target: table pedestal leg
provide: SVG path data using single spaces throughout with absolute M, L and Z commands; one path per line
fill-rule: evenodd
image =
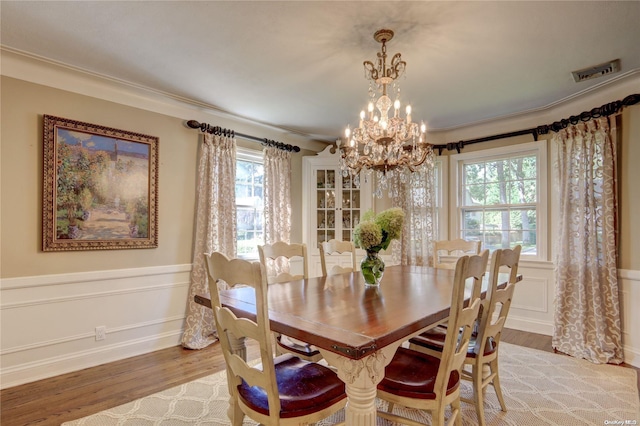
M 241 357 L 245 361 L 247 361 L 247 357 L 245 341 L 246 339 L 245 337 L 237 338 L 231 333 L 227 332 L 232 352 L 237 355 Z
M 375 403 L 377 385 L 384 377 L 384 370 L 391 360 L 401 342 L 374 352 L 363 358 L 356 360 L 331 352 L 322 349 L 320 350 L 325 360 L 332 366 L 336 368 L 339 378 L 345 382 L 348 400 L 345 409 L 345 423 L 349 426 L 376 426 L 377 414 Z

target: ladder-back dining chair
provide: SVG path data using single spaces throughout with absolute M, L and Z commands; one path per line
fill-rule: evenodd
M 260 258 L 260 262 L 265 268 L 267 275 L 267 280 L 268 284 L 309 278 L 307 248 L 306 244 L 290 243 L 279 241 L 271 244 L 258 245 L 258 249 Z M 302 274 L 292 274 L 292 264 L 297 261 L 302 263 Z
M 462 370 L 463 378 L 472 381 L 474 390 L 474 400 L 462 400 L 475 404 L 479 425 L 485 426 L 484 405 L 484 395 L 487 387 L 492 384 L 503 412 L 507 411 L 502 392 L 499 378 L 498 357 L 501 334 L 509 312 L 517 278 L 521 246 L 517 245 L 514 249 L 499 249 L 494 251 L 492 255 L 486 296 L 482 301 L 481 309 L 477 331 L 472 337 L 465 360 L 465 365 L 471 366 L 471 371 Z M 427 353 L 433 356 L 441 356 L 444 346 L 444 330 L 439 327 L 428 331 L 415 338 L 410 340 L 410 348 Z M 497 288 L 499 272 L 506 269 L 509 273 L 509 277 L 506 288 Z
M 308 278 L 308 260 L 306 244 L 294 243 L 287 243 L 279 241 L 273 244 L 258 245 L 258 249 L 260 261 L 266 272 L 266 279 L 268 284 L 272 284 Z M 276 354 L 291 353 L 305 360 L 314 362 L 322 359 L 322 355 L 316 347 L 305 342 L 278 333 L 274 333 L 276 341 Z M 291 265 L 292 259 L 297 260 L 302 262 L 302 274 L 291 274 Z
M 325 276 L 355 271 L 357 270 L 356 261 L 356 251 L 354 243 L 350 241 L 342 241 L 334 239 L 330 240 L 319 244 L 319 249 L 321 262 L 322 276 Z M 350 256 L 350 266 L 343 266 L 339 264 L 333 265 L 329 270 L 327 263 L 327 257 L 333 255 L 341 255 L 349 252 Z
M 442 269 L 453 269 L 455 266 L 455 260 L 458 256 L 465 255 L 476 255 L 480 254 L 481 248 L 481 241 L 469 241 L 461 239 L 457 239 L 453 240 L 442 240 L 434 242 L 434 267 Z
M 385 370 L 385 376 L 378 386 L 377 396 L 389 403 L 387 411 L 378 410 L 378 416 L 391 421 L 406 424 L 423 426 L 420 422 L 393 413 L 393 409 L 396 404 L 411 408 L 429 411 L 432 416 L 432 425 L 445 426 L 445 408 L 451 406 L 451 413 L 446 423 L 461 425 L 460 398 L 460 371 L 466 355 L 470 338 L 480 305 L 479 297 L 472 297 L 467 307 L 464 307 L 465 297 L 465 280 L 472 277 L 476 281 L 481 281 L 486 269 L 486 261 L 483 268 L 481 259 L 470 262 L 470 256 L 463 256 L 457 259 L 451 301 L 449 325 L 445 339 L 445 348 L 440 359 L 408 348 L 400 347 Z M 471 256 L 472 259 L 480 256 Z
M 346 403 L 345 385 L 331 369 L 319 364 L 303 360 L 290 354 L 283 355 L 273 358 L 267 300 L 267 285 L 261 263 L 229 258 L 222 254 L 214 252 L 210 255 L 205 255 L 209 281 L 209 287 L 214 317 L 226 364 L 230 398 L 229 417 L 233 426 L 242 426 L 245 415 L 258 423 L 266 425 L 297 425 L 317 422 L 342 409 Z M 238 317 L 229 309 L 221 305 L 218 283 L 223 280 L 228 286 L 243 285 L 253 287 L 256 299 L 256 321 Z M 259 344 L 261 363 L 254 367 L 232 350 L 234 346 L 231 336 L 235 339 L 253 339 Z

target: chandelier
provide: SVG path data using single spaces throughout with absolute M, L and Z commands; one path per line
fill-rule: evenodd
M 400 89 L 398 79 L 405 72 L 406 62 L 402 60 L 400 52 L 395 54 L 387 66 L 386 43 L 393 38 L 394 32 L 388 29 L 382 29 L 375 32 L 373 38 L 382 45 L 375 64 L 370 61 L 364 61 L 365 78 L 369 80 L 369 100 L 367 110 L 361 110 L 358 128 L 346 128 L 344 141 L 337 140 L 341 153 L 341 169 L 345 177 L 349 174 L 355 177 L 363 170 L 377 173 L 378 180 L 382 187 L 387 187 L 387 179 L 397 174 L 405 181 L 407 175 L 415 171 L 424 163 L 431 151 L 431 145 L 425 142 L 426 126 L 423 121 L 420 125 L 412 120 L 410 104 L 406 106 L 404 119 L 401 115 Z M 396 98 L 393 102 L 390 98 L 390 94 Z M 376 195 L 381 196 L 379 187 Z

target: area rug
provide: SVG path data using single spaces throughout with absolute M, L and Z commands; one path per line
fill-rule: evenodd
M 509 411 L 502 412 L 491 386 L 487 391 L 485 411 L 487 425 L 510 425 L 517 426 L 540 425 L 591 425 L 640 424 L 640 407 L 635 370 L 611 365 L 597 365 L 570 357 L 502 343 L 501 350 L 500 374 L 504 397 Z M 62 424 L 66 426 L 109 426 L 114 425 L 145 426 L 230 425 L 226 412 L 228 405 L 228 395 L 225 372 L 220 372 L 84 418 Z M 463 425 L 478 425 L 475 408 L 471 405 L 462 403 Z M 394 412 L 401 410 L 404 415 L 427 424 L 431 423 L 430 415 L 424 412 L 396 407 Z M 326 425 L 344 421 L 344 413 L 340 412 L 319 424 Z M 473 388 L 466 380 L 462 385 L 462 396 L 471 397 Z M 392 423 L 379 418 L 378 425 L 387 425 Z M 257 424 L 245 418 L 245 426 Z M 386 404 L 378 400 L 378 408 L 385 408 Z

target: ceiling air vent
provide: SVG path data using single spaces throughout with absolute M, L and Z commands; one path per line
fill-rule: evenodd
M 621 60 L 617 59 L 612 61 L 587 68 L 581 70 L 573 71 L 572 74 L 575 82 L 579 82 L 594 78 L 600 77 L 620 71 L 620 61 Z

